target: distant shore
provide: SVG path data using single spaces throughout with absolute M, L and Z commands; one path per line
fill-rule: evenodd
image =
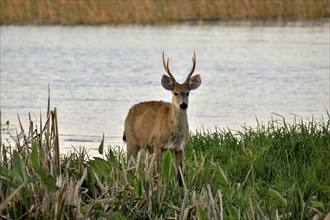
M 59 1 L 45 0 L 41 1 L 29 0 L 24 1 L 16 0 L 1 0 L 0 15 L 0 25 L 101 25 L 108 24 L 112 25 L 131 24 L 151 25 L 156 24 L 169 24 L 185 22 L 189 23 L 210 22 L 222 22 L 236 25 L 235 24 L 247 21 L 254 24 L 262 23 L 271 24 L 294 22 L 317 21 L 325 21 L 329 20 L 330 14 L 330 3 L 326 0 L 292 0 L 288 1 L 270 0 L 244 0 L 226 1 L 222 0 L 216 1 L 211 0 L 197 1 L 191 1 L 177 0 L 167 1 L 163 0 L 157 1 L 146 0 L 132 1 L 101 1 L 85 0 L 69 1 L 63 0 Z

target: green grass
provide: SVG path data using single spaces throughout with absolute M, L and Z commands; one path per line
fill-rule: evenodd
M 210 131 L 200 130 L 191 136 L 185 150 L 184 166 L 183 171 L 185 184 L 183 188 L 178 187 L 176 180 L 175 158 L 170 151 L 164 153 L 157 177 L 149 176 L 148 172 L 152 167 L 151 156 L 144 152 L 139 154 L 136 164 L 128 168 L 124 151 L 119 147 L 100 145 L 99 150 L 104 153 L 98 157 L 91 157 L 85 149 L 77 149 L 69 154 L 58 154 L 58 138 L 56 110 L 50 111 L 49 106 L 45 124 L 40 123 L 41 130 L 35 132 L 29 128 L 27 133 L 22 132 L 16 141 L 16 146 L 1 145 L 0 158 L 0 217 L 10 219 L 189 219 L 193 218 L 206 219 L 310 219 L 318 217 L 322 218 L 330 212 L 330 161 L 330 118 L 328 112 L 326 120 L 299 120 L 288 122 L 284 119 L 270 121 L 266 124 L 259 123 L 256 128 L 243 127 L 240 131 L 224 130 Z M 31 121 L 30 126 L 34 127 Z
M 232 1 L 224 0 L 213 1 L 215 0 L 192 1 L 182 0 L 173 0 L 169 1 L 163 0 L 114 1 L 96 0 L 61 0 L 57 1 L 51 0 L 1 0 L 0 15 L 0 24 L 10 25 L 11 24 L 21 25 L 32 24 L 44 24 L 77 25 L 85 24 L 89 25 L 110 24 L 157 24 L 172 23 L 192 21 L 226 21 L 230 20 L 239 21 L 245 20 L 254 21 L 281 21 L 285 22 L 289 21 L 323 19 L 329 18 L 330 12 L 330 5 L 328 0 L 239 0 Z
M 245 128 L 235 133 L 231 131 L 219 131 L 213 133 L 202 131 L 192 136 L 187 148 L 187 155 L 199 155 L 207 164 L 193 182 L 192 187 L 201 188 L 207 178 L 213 189 L 221 189 L 225 197 L 224 208 L 228 212 L 232 209 L 247 214 L 252 212 L 251 207 L 259 206 L 268 217 L 273 218 L 277 215 L 290 215 L 292 219 L 304 219 L 312 218 L 314 211 L 329 212 L 329 205 L 330 193 L 329 189 L 330 177 L 329 173 L 330 163 L 330 120 L 320 122 L 312 121 L 303 121 L 288 123 L 284 118 L 280 121 L 271 121 L 266 125 L 258 125 L 257 129 Z M 192 171 L 191 175 L 196 172 L 197 166 Z M 223 178 L 222 172 L 226 174 L 226 178 Z M 195 166 L 193 162 L 190 166 Z M 196 162 L 200 160 L 196 158 Z

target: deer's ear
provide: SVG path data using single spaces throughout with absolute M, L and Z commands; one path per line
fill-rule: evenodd
M 161 85 L 162 85 L 164 89 L 168 90 L 172 90 L 174 86 L 174 80 L 166 75 L 163 75 L 161 81 Z
M 189 88 L 190 90 L 194 90 L 198 88 L 201 84 L 201 78 L 199 74 L 196 75 L 190 78 L 188 84 L 189 82 Z

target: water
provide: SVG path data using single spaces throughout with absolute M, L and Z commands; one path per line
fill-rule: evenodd
M 1 119 L 3 124 L 9 120 L 12 129 L 17 125 L 17 113 L 27 128 L 28 112 L 32 113 L 34 122 L 39 120 L 40 110 L 44 118 L 46 113 L 48 90 L 48 82 L 51 89 L 51 107 L 58 107 L 59 128 L 62 146 L 80 145 L 93 147 L 97 146 L 104 132 L 108 142 L 121 144 L 124 120 L 129 108 L 135 103 L 148 100 L 171 100 L 171 94 L 160 86 L 161 76 L 164 72 L 161 61 L 162 50 L 170 59 L 170 69 L 178 81 L 183 81 L 191 68 L 193 51 L 196 51 L 197 63 L 195 72 L 201 74 L 202 84 L 200 88 L 191 92 L 188 113 L 191 130 L 198 128 L 227 128 L 239 129 L 241 125 L 255 126 L 257 117 L 259 121 L 267 121 L 278 114 L 291 118 L 294 113 L 304 118 L 326 118 L 326 112 L 329 108 L 329 22 L 315 26 L 293 25 L 282 27 L 273 26 L 243 27 L 230 27 L 215 25 L 194 26 L 188 25 L 146 27 L 132 26 L 117 27 L 105 26 L 92 27 L 84 26 L 73 27 L 49 26 L 42 27 L 26 26 L 21 27 L 13 26 L 1 26 Z

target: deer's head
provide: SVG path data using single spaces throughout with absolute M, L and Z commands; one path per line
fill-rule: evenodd
M 192 75 L 195 69 L 196 63 L 196 58 L 195 53 L 194 51 L 194 55 L 192 59 L 193 65 L 191 70 L 186 79 L 183 83 L 178 83 L 175 79 L 171 73 L 169 69 L 169 58 L 167 58 L 166 64 L 165 62 L 164 55 L 164 51 L 162 55 L 162 60 L 164 68 L 168 76 L 164 74 L 162 77 L 161 82 L 162 86 L 167 90 L 171 91 L 173 96 L 172 99 L 172 103 L 178 108 L 182 110 L 186 110 L 188 106 L 189 100 L 189 94 L 191 90 L 195 90 L 196 89 L 200 86 L 201 82 L 201 78 L 199 74 L 196 75 L 192 77 Z

